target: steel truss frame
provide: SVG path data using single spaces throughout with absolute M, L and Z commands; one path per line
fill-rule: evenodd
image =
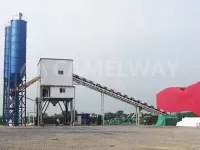
M 130 99 L 131 98 L 127 98 L 114 92 L 109 91 L 111 90 L 105 89 L 102 87 L 96 86 L 98 85 L 94 83 L 94 84 L 90 82 L 83 79 L 84 78 L 77 77 L 77 75 L 73 75 L 73 81 L 77 84 L 87 87 L 101 93 L 102 94 L 104 94 L 117 99 L 121 101 L 125 102 L 129 104 L 140 108 L 140 110 L 142 109 L 153 114 L 157 114 L 155 115 L 162 114 L 166 114 L 166 113 L 159 110 L 155 108 L 149 107 L 149 106 L 138 102 Z M 102 96 L 101 99 L 104 99 Z

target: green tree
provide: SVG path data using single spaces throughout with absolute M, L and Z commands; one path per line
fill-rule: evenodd
M 116 114 L 111 112 L 106 112 L 108 113 L 105 113 L 104 119 L 107 120 L 111 119 L 116 117 Z
M 119 109 L 116 113 L 116 116 L 119 117 L 124 115 L 124 111 L 120 110 Z

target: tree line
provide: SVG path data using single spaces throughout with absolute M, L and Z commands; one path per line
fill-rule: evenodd
M 107 120 L 114 118 L 127 117 L 135 117 L 135 113 L 128 113 L 128 114 L 123 111 L 123 110 L 119 110 L 114 113 L 112 112 L 106 112 L 104 115 L 104 119 Z M 53 115 L 49 115 L 46 113 L 45 112 L 44 117 L 48 117 L 52 118 L 61 117 L 63 116 L 63 113 L 57 114 L 56 113 Z M 152 116 L 152 114 L 148 113 L 141 113 L 140 115 L 141 117 Z M 96 116 L 101 114 L 92 113 L 89 115 L 92 117 L 98 117 Z M 78 112 L 76 109 L 75 114 L 76 117 L 78 113 Z M 71 114 L 70 112 L 69 110 L 69 114 Z M 82 113 L 84 113 L 83 111 Z

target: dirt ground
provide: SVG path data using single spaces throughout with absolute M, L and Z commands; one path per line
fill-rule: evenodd
M 8 127 L 0 127 L 0 150 L 65 150 L 200 150 L 200 128 L 166 127 L 159 127 L 137 126 L 132 126 L 110 126 L 70 127 L 44 127 L 40 128 L 26 127 L 22 128 Z

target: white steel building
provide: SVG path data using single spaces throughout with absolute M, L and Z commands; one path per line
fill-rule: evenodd
M 68 125 L 70 119 L 73 124 L 74 117 L 73 112 L 74 105 L 73 107 L 73 100 L 75 96 L 75 88 L 73 85 L 73 60 L 69 59 L 62 59 L 46 58 L 42 58 L 39 60 L 38 67 L 38 75 L 40 78 L 37 86 L 38 100 L 39 104 L 38 105 L 38 111 L 40 122 L 41 123 L 43 123 L 43 115 L 45 112 L 50 103 L 52 103 L 55 107 L 58 103 L 65 116 L 66 125 L 67 123 Z M 70 103 L 71 117 L 71 119 L 70 118 L 69 120 L 68 107 Z M 65 107 L 64 112 L 60 104 L 61 103 L 63 103 Z

